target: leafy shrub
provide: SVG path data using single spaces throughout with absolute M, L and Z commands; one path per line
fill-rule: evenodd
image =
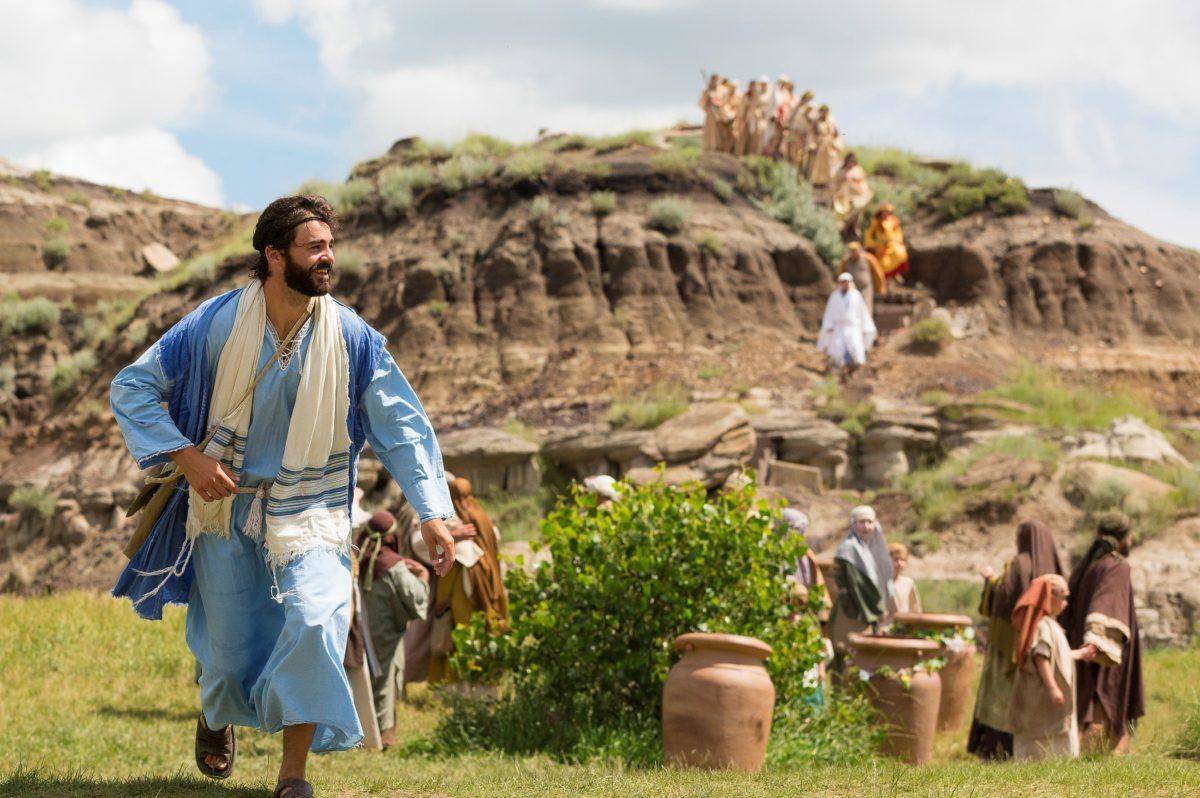
M 733 197 L 733 188 L 727 181 L 719 177 L 714 177 L 711 181 L 710 186 L 715 196 L 723 202 L 727 202 Z
M 530 213 L 533 218 L 540 220 L 548 218 L 552 211 L 552 205 L 550 199 L 545 195 L 539 195 L 530 202 Z
M 69 223 L 62 217 L 56 216 L 46 221 L 44 228 L 45 232 L 49 235 L 61 235 L 69 230 Z
M 68 203 L 79 205 L 86 208 L 90 206 L 90 199 L 83 193 L 77 190 L 72 190 L 65 195 L 65 198 Z
M 351 213 L 367 205 L 373 192 L 373 187 L 370 181 L 362 178 L 353 178 L 338 186 L 334 196 L 329 199 L 339 213 Z
M 542 153 L 535 150 L 520 150 L 511 157 L 504 168 L 504 176 L 516 180 L 536 180 L 544 174 L 551 161 Z
M 422 190 L 431 185 L 434 179 L 434 174 L 431 168 L 423 164 L 415 164 L 410 166 L 390 167 L 382 171 L 378 179 L 378 190 L 385 211 L 398 212 L 408 209 L 412 204 L 415 192 Z
M 611 167 L 608 163 L 597 161 L 588 160 L 574 163 L 570 168 L 574 171 L 583 176 L 592 180 L 602 180 L 611 174 Z
M 653 147 L 657 145 L 655 132 L 644 130 L 633 130 L 625 133 L 600 137 L 593 140 L 593 146 L 596 154 L 605 154 L 636 145 L 647 147 Z
M 439 141 L 427 140 L 423 138 L 416 138 L 409 151 L 410 157 L 415 160 L 440 161 L 450 157 L 451 152 L 447 145 Z
M 949 171 L 942 186 L 932 200 L 933 208 L 947 221 L 957 220 L 977 212 L 989 210 L 998 215 L 1009 215 L 1025 211 L 1029 205 L 1028 192 L 1023 182 L 994 169 L 976 170 L 966 164 L 958 164 Z
M 909 337 L 910 345 L 917 350 L 929 353 L 938 353 L 953 337 L 949 326 L 943 319 L 935 317 L 928 317 L 913 324 L 909 331 Z
M 138 347 L 144 344 L 149 335 L 149 324 L 145 319 L 140 319 L 135 321 L 126 327 L 123 333 L 123 337 L 130 346 L 134 347 Z
M 479 159 L 492 157 L 503 158 L 512 153 L 515 148 L 513 144 L 493 136 L 475 132 L 470 132 L 452 148 L 455 157 L 467 157 Z
M 812 241 L 822 259 L 832 267 L 836 267 L 844 253 L 844 245 L 841 239 L 839 222 L 831 210 L 817 204 L 814 200 L 811 186 L 800 178 L 794 165 L 776 163 L 768 159 L 763 159 L 763 182 L 769 193 L 769 198 L 755 201 L 762 210 L 772 217 L 789 225 L 797 232 Z
M 21 511 L 27 511 L 37 515 L 44 519 L 50 519 L 54 514 L 57 497 L 47 490 L 30 485 L 26 485 L 15 488 L 10 496 L 9 501 L 10 506 Z
M 1072 190 L 1066 189 L 1054 189 L 1051 194 L 1056 212 L 1063 216 L 1078 220 L 1083 217 L 1086 206 L 1086 202 L 1080 194 Z
M 69 255 L 71 246 L 64 238 L 55 236 L 45 241 L 42 247 L 42 255 L 43 261 L 48 268 L 53 268 L 59 265 L 65 261 Z
M 495 164 L 489 160 L 468 156 L 456 156 L 438 165 L 438 180 L 447 191 L 458 192 L 475 185 L 481 184 L 495 172 Z
M 656 154 L 650 158 L 650 165 L 657 173 L 670 176 L 685 176 L 694 174 L 700 153 L 700 149 L 677 149 L 673 148 L 664 152 Z
M 655 383 L 648 388 L 616 399 L 610 407 L 607 416 L 610 423 L 616 428 L 649 429 L 654 428 L 685 411 L 690 403 L 689 393 L 683 386 L 666 383 Z
M 85 349 L 58 363 L 51 374 L 50 383 L 51 393 L 56 400 L 66 397 L 74 388 L 85 373 L 95 368 L 97 364 L 97 360 L 93 352 Z
M 22 299 L 15 293 L 0 298 L 0 337 L 28 332 L 51 332 L 59 322 L 61 313 L 59 306 L 47 297 L 36 297 L 29 299 Z
M 37 187 L 45 191 L 50 189 L 52 185 L 52 177 L 50 172 L 45 169 L 38 169 L 32 173 L 32 177 L 33 181 Z
M 723 242 L 719 235 L 711 231 L 705 233 L 699 237 L 698 243 L 701 250 L 708 253 L 713 256 L 720 256 L 724 250 Z
M 586 149 L 589 145 L 589 141 L 588 137 L 578 134 L 572 134 L 568 135 L 561 135 L 546 141 L 544 145 L 553 152 L 564 152 L 581 150 Z
M 674 233 L 680 231 L 690 211 L 688 204 L 683 200 L 677 197 L 666 197 L 650 204 L 648 211 L 647 226 L 665 233 Z
M 590 194 L 590 204 L 592 213 L 596 216 L 601 218 L 607 216 L 615 211 L 617 202 L 615 193 L 610 191 L 597 191 Z
M 614 745 L 628 758 L 646 764 L 657 760 L 662 687 L 675 656 L 672 643 L 676 636 L 689 631 L 725 632 L 757 637 L 775 648 L 766 664 L 776 687 L 779 708 L 797 708 L 811 693 L 804 676 L 820 657 L 820 629 L 811 610 L 791 621 L 783 564 L 793 562 L 806 548 L 800 538 L 775 534 L 776 512 L 758 500 L 753 484 L 709 498 L 701 485 L 684 487 L 620 485 L 622 499 L 607 509 L 597 508 L 596 497 L 575 487 L 542 524 L 542 536 L 554 564 L 530 576 L 515 568 L 507 574 L 512 630 L 499 636 L 487 633 L 480 614 L 455 633 L 454 669 L 470 680 L 494 681 L 505 673 L 504 691 L 498 701 L 456 703 L 441 730 L 469 745 L 580 756 Z M 464 735 L 464 720 L 478 731 L 488 727 L 497 734 Z M 779 713 L 785 728 L 793 716 Z

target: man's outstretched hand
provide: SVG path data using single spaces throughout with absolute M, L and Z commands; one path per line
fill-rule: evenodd
M 455 543 L 443 520 L 435 518 L 421 523 L 421 534 L 430 556 L 435 573 L 440 576 L 445 576 L 453 565 L 455 554 Z

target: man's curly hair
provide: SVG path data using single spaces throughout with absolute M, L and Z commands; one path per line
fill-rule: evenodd
M 337 214 L 325 198 L 317 195 L 296 195 L 279 198 L 270 203 L 259 216 L 252 239 L 253 248 L 258 252 L 258 259 L 251 268 L 251 273 L 264 282 L 270 273 L 264 249 L 269 246 L 284 252 L 293 243 L 297 227 L 307 221 L 314 220 L 325 222 L 335 233 L 337 228 Z

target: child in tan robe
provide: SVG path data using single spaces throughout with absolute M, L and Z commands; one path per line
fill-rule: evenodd
M 888 547 L 894 574 L 894 594 L 891 599 L 892 609 L 892 614 L 903 613 L 919 613 L 923 611 L 921 600 L 914 580 L 907 576 L 903 575 L 907 567 L 909 552 L 907 548 L 903 543 L 893 542 Z

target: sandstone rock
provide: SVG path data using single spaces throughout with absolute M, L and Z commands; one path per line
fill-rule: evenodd
M 1151 500 L 1166 496 L 1174 492 L 1174 487 L 1150 476 L 1134 470 L 1096 461 L 1085 461 L 1070 465 L 1064 474 L 1065 497 L 1074 504 L 1081 507 L 1108 483 L 1117 483 L 1123 486 L 1129 495 Z
M 624 477 L 633 484 L 643 486 L 661 482 L 665 484 L 677 486 L 692 483 L 704 483 L 706 477 L 702 471 L 689 465 L 673 465 L 661 470 L 654 468 L 632 468 Z
M 775 460 L 769 463 L 766 475 L 766 484 L 773 487 L 817 493 L 822 493 L 822 484 L 821 469 L 817 467 Z
M 724 443 L 723 449 L 736 453 L 743 453 L 747 460 L 754 452 L 754 434 L 748 415 L 739 405 L 728 403 L 695 404 L 680 415 L 660 425 L 655 431 L 655 443 L 664 460 L 669 463 L 684 462 L 698 458 Z
M 871 425 L 862 437 L 860 458 L 863 483 L 869 487 L 879 487 L 888 485 L 912 470 L 921 452 L 931 450 L 938 440 L 937 432 L 938 422 L 930 415 L 905 414 L 901 411 L 873 418 Z
M 553 431 L 542 442 L 541 452 L 544 457 L 558 463 L 575 463 L 603 459 L 613 432 L 608 425 L 596 424 L 587 424 Z
M 1084 432 L 1078 436 L 1063 438 L 1063 447 L 1068 450 L 1068 457 L 1076 459 L 1087 459 L 1091 458 L 1185 465 L 1189 462 L 1173 447 L 1161 433 L 1136 416 L 1129 415 L 1115 420 L 1106 433 Z
M 161 243 L 155 242 L 142 247 L 141 252 L 143 260 L 147 266 L 156 272 L 161 273 L 169 272 L 179 264 L 179 259 L 168 247 Z
M 773 437 L 777 441 L 775 454 L 778 459 L 789 462 L 815 466 L 821 469 L 824 484 L 831 487 L 840 487 L 848 470 L 850 435 L 833 422 L 822 419 L 813 419 L 806 427 L 790 430 Z
M 764 412 L 751 417 L 751 424 L 758 436 L 767 437 L 793 430 L 806 428 L 812 425 L 817 419 L 816 415 L 812 411 L 798 408 L 773 407 Z
M 534 458 L 538 451 L 537 444 L 495 428 L 473 428 L 447 433 L 439 438 L 446 468 L 457 476 L 469 479 L 476 495 L 500 490 L 518 492 L 534 490 L 540 483 L 540 474 Z

